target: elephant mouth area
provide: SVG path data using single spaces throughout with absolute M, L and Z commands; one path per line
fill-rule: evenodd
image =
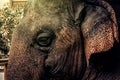
M 62 72 L 53 73 L 48 71 L 49 72 L 45 72 L 45 77 L 50 78 L 48 79 L 53 79 L 51 78 L 56 79 L 58 79 L 56 78 L 60 79 L 67 76 L 66 75 L 66 74 Z
M 45 77 L 47 77 L 47 79 L 60 79 L 66 76 L 66 74 L 61 71 L 63 70 L 57 70 L 51 66 L 50 65 L 48 66 L 49 65 L 45 66 L 45 70 L 44 68 L 45 72 Z M 55 72 L 55 70 L 56 70 L 56 71 Z

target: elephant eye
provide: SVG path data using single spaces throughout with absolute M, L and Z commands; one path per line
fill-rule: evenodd
M 41 36 L 37 37 L 37 44 L 40 46 L 45 47 L 49 46 L 52 41 L 52 38 L 45 36 L 47 37 L 39 37 Z
M 36 40 L 37 44 L 41 47 L 49 47 L 53 41 L 54 36 L 53 35 L 53 34 L 46 32 L 42 33 L 41 33 L 37 36 Z

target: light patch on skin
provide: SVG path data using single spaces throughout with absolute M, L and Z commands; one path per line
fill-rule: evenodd
M 78 19 L 80 15 L 79 15 L 81 11 L 82 11 L 84 7 L 84 3 L 82 3 L 79 5 L 78 6 L 76 10 L 77 12 L 75 14 L 75 20 L 77 20 Z
M 31 28 L 31 32 L 35 31 L 36 29 L 37 28 L 33 25 Z M 40 30 L 42 29 L 40 28 L 39 28 Z

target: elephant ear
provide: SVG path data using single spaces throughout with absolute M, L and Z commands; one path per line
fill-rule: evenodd
M 84 20 L 81 25 L 81 29 L 83 34 L 84 40 L 84 46 L 87 62 L 89 62 L 90 56 L 93 54 L 107 51 L 113 47 L 115 42 L 119 42 L 118 35 L 118 30 L 115 17 L 115 14 L 113 10 L 107 3 L 103 1 L 103 5 L 102 7 L 100 6 L 88 5 L 86 9 L 86 15 L 84 19 Z

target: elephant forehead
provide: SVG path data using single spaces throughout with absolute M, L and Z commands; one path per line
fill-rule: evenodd
M 68 22 L 68 16 L 66 14 L 54 15 L 56 14 L 47 15 L 41 16 L 43 15 L 33 12 L 30 14 L 25 16 L 22 22 L 21 21 L 21 25 L 23 25 L 23 28 L 27 27 L 28 29 L 28 30 L 32 31 L 32 32 L 37 30 L 37 31 L 45 27 L 49 28 L 54 29 L 54 30 L 59 29 L 64 26 L 67 26 Z
M 28 4 L 28 7 L 31 7 L 28 9 L 31 9 L 36 12 L 41 13 L 41 12 L 45 14 L 52 13 L 56 13 L 57 11 L 57 13 L 65 10 L 66 6 L 66 4 L 65 6 L 66 2 L 65 4 L 66 0 L 65 1 L 63 0 L 46 0 L 48 1 L 44 0 L 30 0 L 27 2 L 31 4 Z M 44 11 L 43 12 L 43 10 L 44 10 Z

